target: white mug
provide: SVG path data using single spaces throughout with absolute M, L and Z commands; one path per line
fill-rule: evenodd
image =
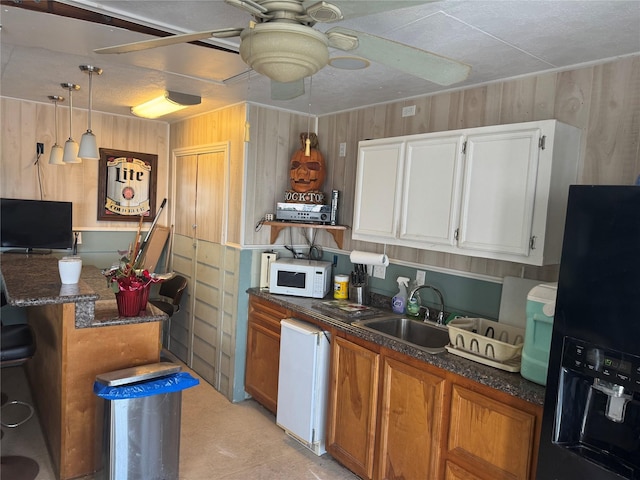
M 64 257 L 58 261 L 59 271 L 60 277 L 62 284 L 77 284 L 80 278 L 82 266 L 82 259 L 79 257 Z

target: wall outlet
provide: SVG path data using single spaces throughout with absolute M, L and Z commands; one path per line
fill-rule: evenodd
M 44 143 L 37 142 L 36 147 L 37 152 L 36 150 L 37 155 L 41 155 L 44 154 Z
M 418 270 L 417 272 L 416 270 L 416 275 L 415 279 L 416 281 L 416 285 L 420 286 L 425 284 L 426 277 L 426 273 L 427 272 Z
M 374 278 L 385 279 L 386 273 L 386 268 L 385 266 L 381 266 L 375 265 L 373 268 L 373 276 Z
M 402 117 L 414 116 L 416 112 L 416 106 L 414 105 L 410 106 L 408 106 L 403 108 L 402 111 Z
M 345 157 L 346 155 L 346 142 L 341 142 L 339 145 L 339 157 Z
M 74 234 L 74 238 L 76 239 L 76 243 L 79 245 L 82 244 L 82 236 L 81 232 L 73 232 Z

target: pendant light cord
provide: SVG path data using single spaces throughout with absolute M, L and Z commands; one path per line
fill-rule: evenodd
M 89 92 L 88 113 L 88 129 L 87 131 L 91 133 L 92 131 L 91 125 L 92 111 L 92 79 L 93 73 L 90 69 L 88 72 L 89 78 Z
M 54 102 L 54 111 L 55 119 L 54 117 L 55 133 L 55 138 L 54 145 L 57 145 L 58 135 L 58 116 L 57 111 L 58 101 L 57 98 Z
M 72 114 L 73 102 L 72 98 L 73 98 L 72 92 L 72 88 L 70 85 L 69 90 L 69 122 L 70 128 L 69 135 L 69 139 L 72 139 Z

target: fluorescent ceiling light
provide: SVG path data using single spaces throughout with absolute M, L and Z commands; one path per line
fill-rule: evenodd
M 163 95 L 137 106 L 132 107 L 131 111 L 134 115 L 145 118 L 157 118 L 193 105 L 197 105 L 201 103 L 201 97 L 199 96 L 169 91 L 166 91 Z

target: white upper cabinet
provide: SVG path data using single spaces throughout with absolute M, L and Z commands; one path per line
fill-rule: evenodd
M 356 181 L 356 192 L 354 210 L 353 230 L 366 237 L 381 242 L 391 243 L 396 236 L 399 207 L 398 193 L 401 185 L 403 172 L 405 142 L 397 139 L 384 139 L 380 140 L 369 141 L 359 147 Z
M 569 184 L 576 182 L 580 143 L 580 130 L 553 120 L 485 127 L 360 142 L 353 233 L 355 239 L 535 265 L 559 264 Z
M 401 193 L 401 212 L 399 224 L 398 238 L 419 247 L 426 243 L 454 245 L 459 216 L 460 194 L 463 160 L 463 136 L 459 134 L 453 135 L 434 134 L 426 139 L 407 139 L 406 148 L 404 184 Z

